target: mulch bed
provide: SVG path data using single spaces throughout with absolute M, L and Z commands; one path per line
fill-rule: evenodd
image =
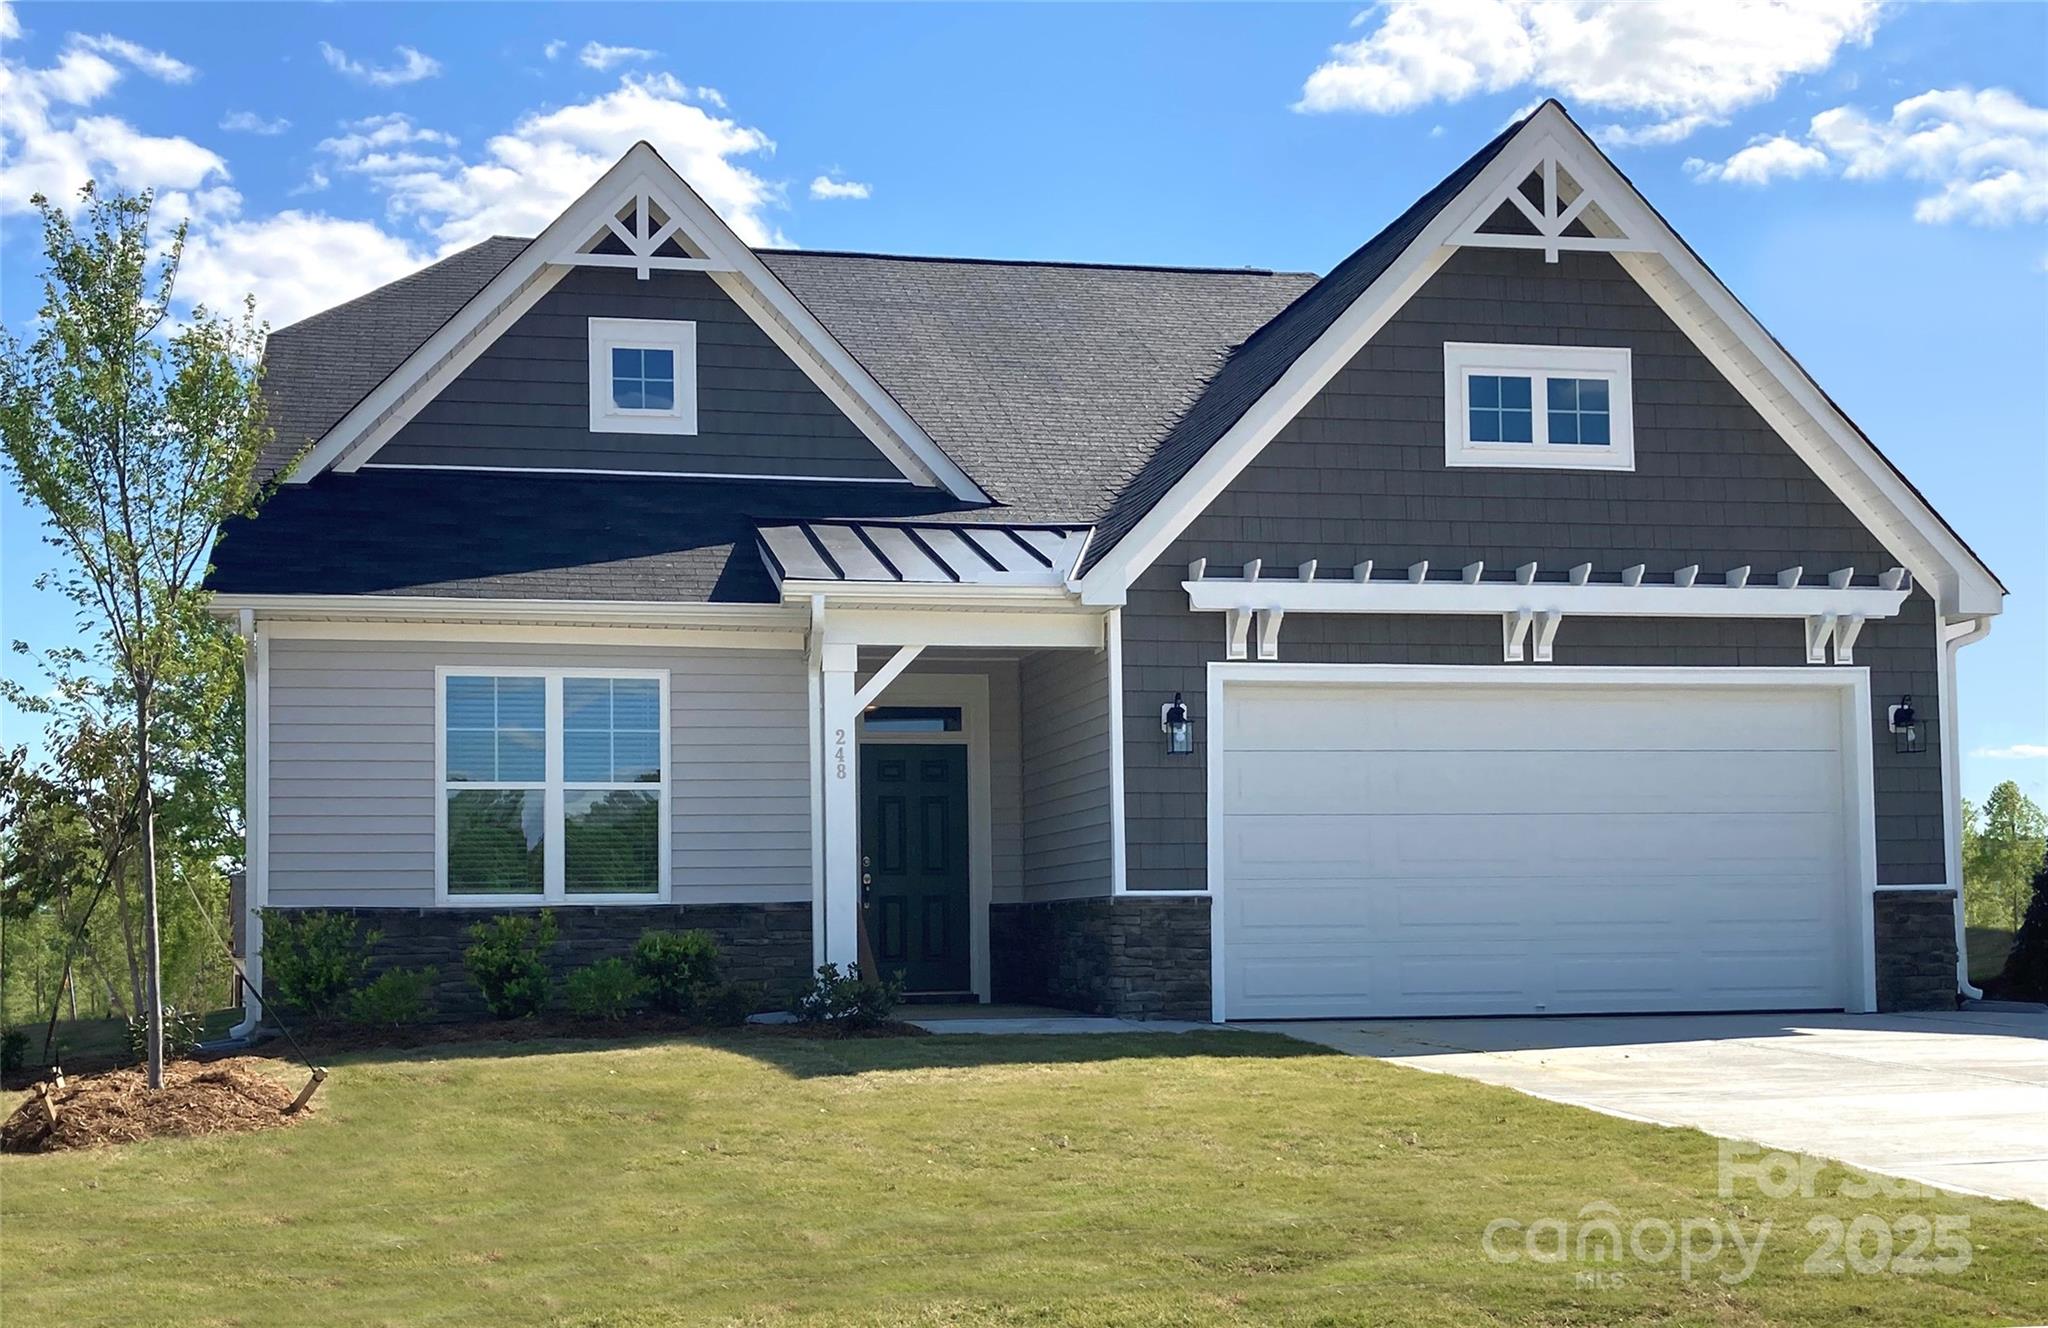
M 292 1029 L 298 1041 L 316 1061 L 323 1055 L 354 1050 L 407 1049 L 440 1045 L 548 1040 L 622 1040 L 662 1036 L 763 1036 L 825 1039 L 928 1036 L 927 1029 L 895 1020 L 875 1028 L 845 1033 L 831 1026 L 796 1023 L 750 1024 L 735 1028 L 707 1026 L 674 1016 L 643 1012 L 615 1021 L 554 1014 L 518 1019 L 447 1023 L 424 1023 L 393 1028 L 368 1026 L 337 1021 L 293 1022 Z
M 49 1099 L 57 1117 L 52 1123 L 41 1093 L 32 1091 L 0 1128 L 0 1152 L 44 1152 L 132 1142 L 155 1137 L 241 1133 L 289 1125 L 314 1109 L 310 1105 L 295 1116 L 283 1114 L 296 1092 L 240 1058 L 207 1062 L 177 1062 L 165 1067 L 165 1087 L 157 1092 L 148 1091 L 141 1068 L 128 1068 L 67 1078 L 64 1088 L 50 1090 Z

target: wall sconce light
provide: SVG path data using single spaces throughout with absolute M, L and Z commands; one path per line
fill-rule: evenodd
M 1913 754 L 1925 751 L 1925 723 L 1917 715 L 1910 695 L 1904 695 L 1897 704 L 1890 706 L 1888 714 L 1889 728 L 1894 737 L 1894 749 L 1897 754 Z
M 1192 724 L 1187 707 L 1181 693 L 1176 693 L 1172 701 L 1162 706 L 1161 715 L 1161 729 L 1167 736 L 1167 754 L 1172 755 L 1187 755 L 1193 752 Z

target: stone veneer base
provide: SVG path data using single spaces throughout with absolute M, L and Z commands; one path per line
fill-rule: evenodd
M 1957 955 L 1954 914 L 1955 892 L 1947 889 L 1879 890 L 1873 898 L 1878 1011 L 1954 1010 L 1958 1005 Z
M 1141 894 L 1113 897 L 996 905 L 991 910 L 992 988 L 996 1002 L 1043 1002 L 1105 1016 L 1210 1020 L 1210 900 L 1206 897 L 1147 898 Z

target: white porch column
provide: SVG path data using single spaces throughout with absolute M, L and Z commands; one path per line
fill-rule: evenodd
M 819 922 L 825 931 L 825 961 L 844 967 L 859 960 L 860 850 L 856 684 L 858 648 L 851 644 L 827 644 L 823 647 L 822 678 L 824 809 L 824 910 Z

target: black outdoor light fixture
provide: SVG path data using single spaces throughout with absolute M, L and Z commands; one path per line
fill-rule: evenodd
M 1910 695 L 1903 695 L 1898 703 L 1889 708 L 1889 727 L 1894 737 L 1895 752 L 1899 754 L 1921 753 L 1925 750 L 1925 725 L 1916 714 Z
M 1161 729 L 1167 736 L 1167 754 L 1172 755 L 1187 755 L 1193 752 L 1192 723 L 1182 694 L 1177 692 L 1171 702 L 1162 706 L 1161 717 Z

